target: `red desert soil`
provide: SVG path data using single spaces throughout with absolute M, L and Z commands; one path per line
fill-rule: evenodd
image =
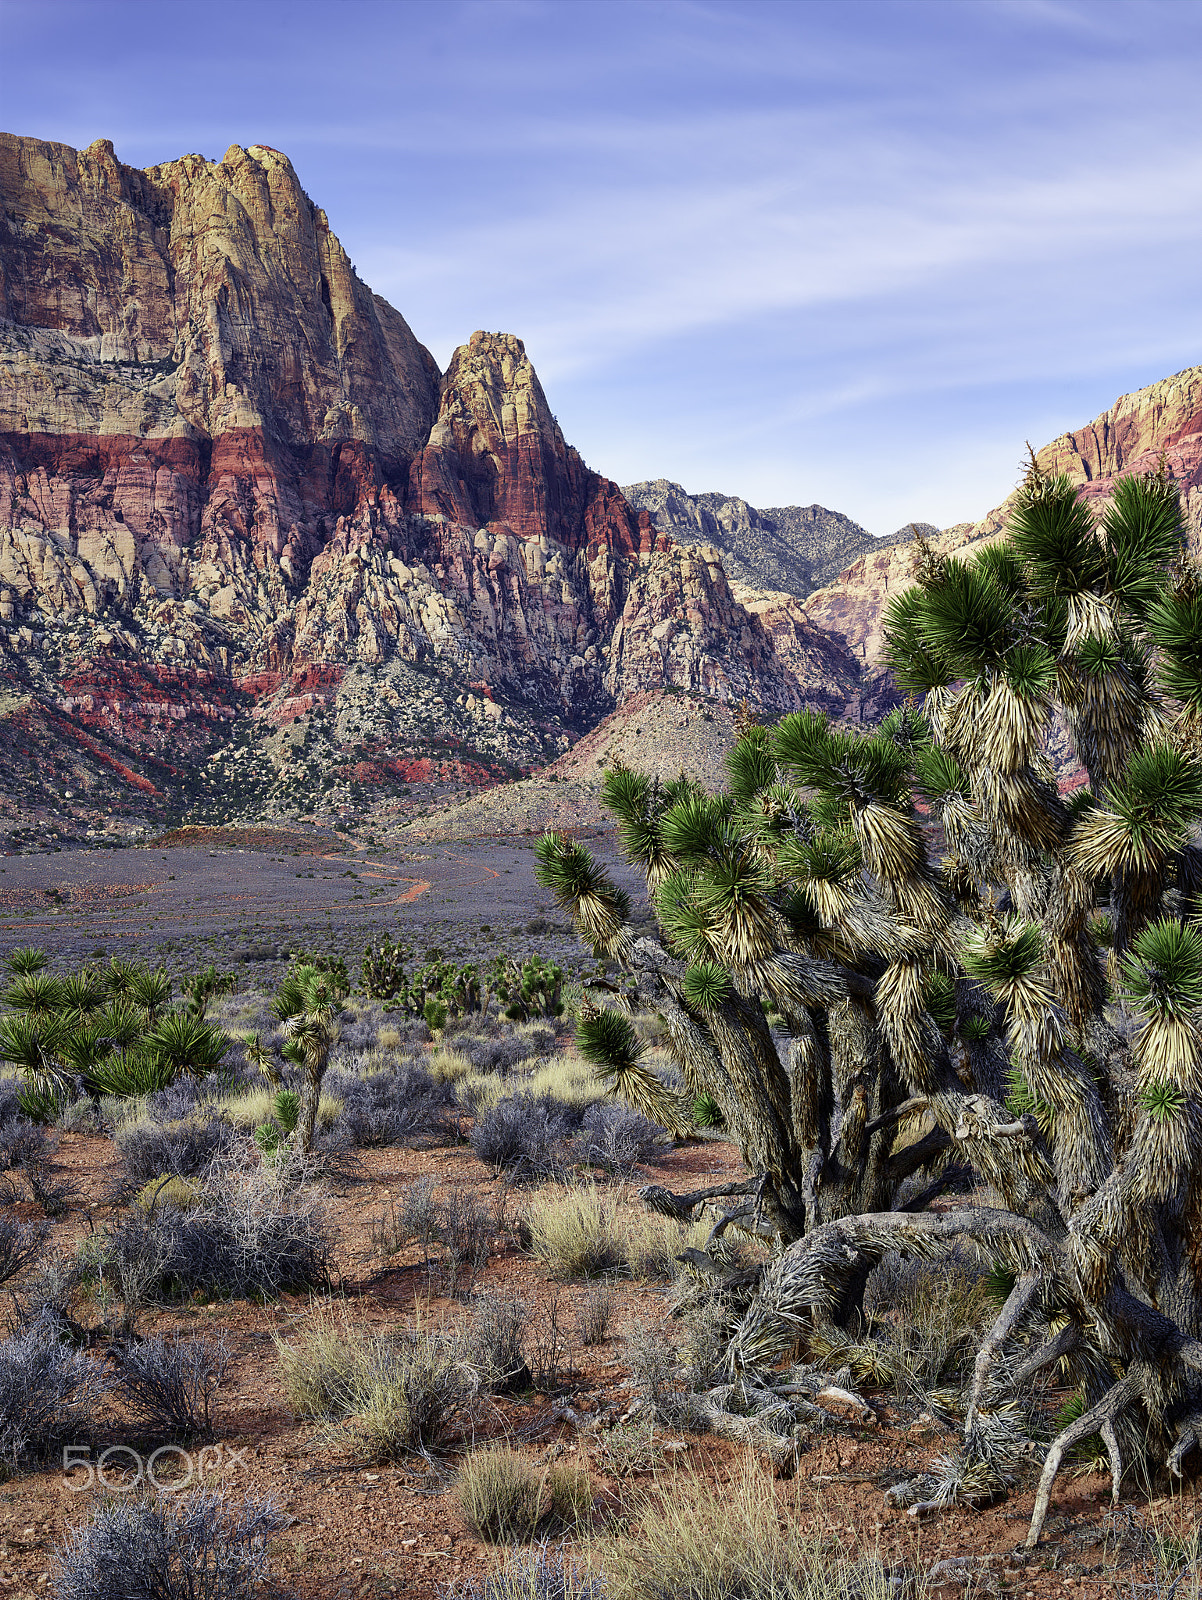
M 208 1481 L 235 1495 L 271 1496 L 293 1520 L 274 1542 L 276 1573 L 304 1600 L 328 1600 L 334 1596 L 433 1595 L 499 1564 L 502 1552 L 479 1541 L 464 1525 L 451 1488 L 453 1461 L 363 1464 L 316 1440 L 314 1426 L 291 1419 L 271 1339 L 296 1335 L 322 1303 L 318 1298 L 285 1296 L 277 1304 L 197 1303 L 140 1317 L 140 1332 L 225 1333 L 234 1357 L 216 1402 L 216 1437 L 224 1448 Z M 1032 1502 L 1030 1489 L 985 1512 L 953 1509 L 920 1526 L 904 1511 L 886 1508 L 878 1480 L 884 1472 L 923 1468 L 955 1439 L 925 1423 L 904 1423 L 875 1395 L 877 1426 L 839 1425 L 818 1438 L 794 1479 L 777 1490 L 794 1514 L 824 1530 L 833 1547 L 851 1555 L 867 1547 L 924 1571 L 949 1557 L 995 1554 L 994 1569 L 975 1581 L 1036 1600 L 1117 1592 L 1130 1586 L 1107 1568 L 1101 1524 L 1109 1505 L 1109 1487 L 1098 1479 L 1061 1479 L 1044 1543 L 1030 1565 L 1003 1561 L 1024 1539 Z M 333 1312 L 388 1329 L 462 1318 L 464 1306 L 431 1290 L 417 1247 L 385 1261 L 372 1247 L 371 1220 L 414 1179 L 430 1173 L 442 1191 L 466 1183 L 513 1219 L 523 1203 L 524 1190 L 508 1190 L 463 1146 L 429 1151 L 390 1149 L 362 1152 L 359 1179 L 332 1187 L 327 1200 L 335 1237 Z M 581 1433 L 555 1415 L 553 1399 L 531 1394 L 483 1403 L 476 1441 L 510 1436 L 539 1466 L 558 1456 L 593 1467 L 600 1533 L 606 1513 L 629 1511 L 641 1493 L 667 1490 L 691 1473 L 726 1482 L 740 1470 L 741 1449 L 712 1437 L 684 1436 L 655 1473 L 622 1479 L 605 1476 L 595 1458 L 595 1433 Z M 53 1546 L 97 1501 L 97 1489 L 73 1489 L 58 1469 L 14 1477 L 0 1489 L 0 1597 L 45 1594 Z M 633 1398 L 623 1361 L 623 1333 L 636 1323 L 662 1323 L 665 1338 L 677 1337 L 662 1287 L 623 1284 L 606 1343 L 576 1352 L 571 1402 L 577 1411 L 618 1417 Z M 114 1218 L 106 1196 L 118 1166 L 108 1139 L 67 1133 L 60 1138 L 57 1162 L 82 1190 L 82 1199 L 51 1231 L 62 1249 Z M 555 1295 L 568 1326 L 587 1286 L 556 1283 L 502 1230 L 480 1284 L 517 1291 L 535 1308 L 534 1334 Z M 639 1178 L 683 1189 L 742 1170 L 731 1145 L 715 1142 L 669 1150 Z M 1189 1487 L 1178 1508 L 1192 1523 L 1197 1509 L 1196 1489 Z M 630 1189 L 613 1190 L 622 1206 L 640 1206 Z M 940 1585 L 939 1594 L 959 1596 L 963 1579 Z M 120 1457 L 114 1455 L 111 1482 L 120 1484 Z

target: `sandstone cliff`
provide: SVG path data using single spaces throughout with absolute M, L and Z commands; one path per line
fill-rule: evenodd
M 449 773 L 449 781 L 494 776 L 547 759 L 626 696 L 674 687 L 786 709 L 810 700 L 840 710 L 860 676 L 846 649 L 821 637 L 789 597 L 742 606 L 714 552 L 687 553 L 566 444 L 519 339 L 480 332 L 456 352 L 444 377 L 399 314 L 364 286 L 285 156 L 267 146 L 232 147 L 218 163 L 194 155 L 140 172 L 121 164 L 106 141 L 84 150 L 3 135 L 0 144 L 0 666 L 13 703 L 56 751 L 101 740 L 87 783 L 100 792 L 126 771 L 137 789 L 182 804 L 190 786 L 219 797 L 228 764 L 210 752 L 249 718 L 257 723 L 260 779 L 242 786 L 262 804 L 296 804 L 302 781 L 275 734 L 302 716 L 329 746 L 334 798 L 350 793 L 337 753 L 345 729 L 364 726 L 363 699 L 396 708 L 342 767 Z M 417 670 L 419 715 L 395 685 Z

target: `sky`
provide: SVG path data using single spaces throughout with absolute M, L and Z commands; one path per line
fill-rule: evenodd
M 624 484 L 659 477 L 768 505 L 822 503 L 881 535 L 916 519 L 941 525 L 980 517 L 1014 487 L 1025 448 L 1089 421 L 1119 396 L 1202 361 L 1202 118 L 1202 6 L 1186 0 L 363 0 L 0 0 L 0 128 L 82 147 L 105 136 L 132 166 L 263 142 L 285 151 L 365 280 L 399 309 L 442 366 L 477 327 L 521 336 L 565 434 L 591 466 Z

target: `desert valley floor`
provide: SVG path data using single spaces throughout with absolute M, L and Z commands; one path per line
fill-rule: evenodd
M 718 1135 L 642 1147 L 637 1158 L 607 1165 L 579 1145 L 553 1178 L 500 1172 L 472 1149 L 470 1102 L 461 1101 L 440 1137 L 341 1152 L 316 1185 L 329 1243 L 325 1280 L 301 1292 L 241 1300 L 198 1293 L 140 1310 L 137 1332 L 224 1338 L 231 1360 L 216 1394 L 207 1479 L 227 1493 L 272 1497 L 286 1524 L 272 1538 L 273 1567 L 282 1588 L 306 1599 L 460 1593 L 505 1560 L 504 1548 L 472 1531 L 457 1496 L 456 1474 L 469 1448 L 504 1440 L 543 1476 L 578 1467 L 572 1517 L 543 1521 L 541 1532 L 576 1562 L 606 1569 L 609 1550 L 634 1539 L 656 1498 L 687 1499 L 700 1485 L 733 1486 L 751 1469 L 826 1554 L 854 1563 L 873 1556 L 872 1578 L 846 1591 L 869 1600 L 930 1592 L 945 1596 L 1012 1591 L 1028 1600 L 1116 1593 L 1167 1597 L 1166 1570 L 1198 1576 L 1195 1484 L 1171 1498 L 1129 1485 L 1115 1511 L 1103 1477 L 1062 1477 L 1042 1544 L 1030 1555 L 1020 1550 L 1032 1504 L 1032 1471 L 1005 1500 L 978 1512 L 956 1507 L 921 1521 L 887 1505 L 883 1491 L 955 1444 L 955 1426 L 920 1399 L 863 1387 L 868 1412 L 832 1415 L 811 1438 L 792 1477 L 778 1479 L 741 1445 L 658 1420 L 639 1377 L 648 1343 L 683 1349 L 689 1331 L 673 1310 L 672 1259 L 688 1230 L 647 1213 L 635 1191 L 649 1182 L 682 1192 L 741 1175 L 736 1148 Z M 209 1013 L 234 1035 L 270 1021 L 266 1006 L 293 949 L 344 954 L 355 980 L 363 946 L 385 934 L 458 960 L 541 954 L 579 975 L 596 965 L 533 879 L 533 837 L 372 845 L 332 834 L 266 828 L 169 834 L 137 848 L 10 855 L 0 859 L 0 952 L 40 944 L 58 972 L 115 957 L 164 963 L 177 982 L 211 961 L 238 981 Z M 485 1302 L 524 1306 L 527 1374 L 511 1391 L 479 1394 L 436 1449 L 378 1460 L 343 1430 L 296 1417 L 281 1361 L 320 1328 L 340 1339 L 466 1328 Z M 59 1198 L 47 1219 L 50 1247 L 68 1257 L 145 1206 L 118 1130 L 82 1120 L 49 1134 L 48 1160 Z M 13 1473 L 0 1488 L 0 1597 L 48 1593 L 56 1544 L 103 1490 L 55 1464 Z M 453 1078 L 504 1054 L 482 1027 L 436 1040 L 355 992 L 347 999 L 340 1066 L 405 1062 Z M 566 1192 L 587 1194 L 622 1245 L 607 1272 L 587 1279 L 552 1269 L 530 1246 L 530 1215 Z M 444 1249 L 404 1237 L 395 1219 L 416 1192 L 432 1207 L 468 1207 L 484 1240 L 455 1282 Z M 561 1022 L 500 1029 L 518 1043 L 498 1072 L 507 1094 L 573 1066 L 570 1029 Z M 938 1296 L 980 1310 L 967 1267 L 962 1282 L 940 1283 Z M 79 1311 L 101 1360 L 108 1338 L 96 1302 Z M 634 889 L 610 834 L 595 834 L 589 844 Z M 130 1459 L 112 1455 L 107 1486 L 118 1495 L 131 1489 Z M 44 1216 L 33 1196 L 11 1191 L 15 1215 L 30 1221 Z M 95 1440 L 89 1460 L 123 1434 L 118 1429 Z M 1166 1548 L 1192 1557 L 1166 1566 Z

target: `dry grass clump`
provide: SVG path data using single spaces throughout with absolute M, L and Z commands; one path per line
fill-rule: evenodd
M 593 1285 L 586 1293 L 576 1308 L 576 1331 L 582 1345 L 586 1347 L 594 1347 L 604 1342 L 612 1317 L 617 1306 L 617 1297 L 613 1287 L 609 1283 L 601 1282 Z
M 891 1252 L 873 1271 L 866 1286 L 865 1309 L 875 1329 L 885 1335 L 838 1353 L 839 1364 L 848 1363 L 855 1381 L 923 1390 L 932 1384 L 952 1382 L 967 1377 L 980 1338 L 998 1308 L 991 1303 L 989 1279 L 975 1264 L 956 1258 L 942 1262 L 908 1261 Z M 827 1353 L 814 1349 L 811 1353 L 823 1360 Z M 878 1351 L 881 1368 L 873 1371 Z
M 555 1461 L 542 1475 L 523 1455 L 507 1447 L 489 1446 L 470 1451 L 461 1465 L 456 1490 L 459 1507 L 472 1530 L 491 1542 L 523 1541 L 532 1538 L 539 1527 L 562 1534 L 584 1531 L 590 1521 L 594 1500 L 592 1478 L 587 1468 Z
M 520 1087 L 537 1096 L 549 1094 L 573 1108 L 581 1110 L 606 1097 L 605 1087 L 597 1077 L 594 1069 L 573 1051 L 565 1051 L 542 1064 L 520 1081 Z
M 613 1203 L 591 1184 L 533 1196 L 522 1215 L 532 1253 L 559 1277 L 569 1279 L 594 1278 L 619 1271 L 637 1279 L 664 1280 L 673 1277 L 676 1258 L 686 1245 L 701 1245 L 708 1231 L 703 1223 L 684 1228 L 673 1219 L 650 1213 L 620 1216 Z
M 523 1541 L 532 1537 L 542 1517 L 542 1483 L 539 1475 L 525 1457 L 510 1449 L 491 1447 L 471 1451 L 461 1464 L 456 1490 L 458 1504 L 469 1526 L 481 1537 L 491 1542 Z
M 142 1212 L 149 1213 L 157 1206 L 171 1206 L 180 1211 L 192 1210 L 200 1204 L 202 1196 L 200 1183 L 178 1176 L 165 1176 L 160 1178 L 149 1180 L 135 1197 L 135 1203 Z
M 268 1087 L 235 1093 L 220 1100 L 216 1108 L 239 1130 L 250 1132 L 263 1123 L 271 1120 L 274 1114 L 275 1091 Z M 324 1130 L 336 1122 L 343 1110 L 343 1102 L 338 1097 L 324 1093 L 320 1096 L 317 1115 L 317 1126 Z
M 778 1503 L 772 1479 L 747 1459 L 738 1475 L 728 1485 L 675 1475 L 669 1495 L 646 1494 L 630 1520 L 636 1531 L 615 1541 L 604 1556 L 608 1593 L 616 1600 L 729 1600 L 750 1595 L 757 1600 L 831 1600 L 854 1594 L 860 1600 L 883 1600 L 895 1592 L 888 1570 L 874 1556 L 841 1563 L 834 1560 L 820 1533 L 801 1529 L 798 1508 Z
M 407 1452 L 444 1446 L 457 1436 L 461 1423 L 469 1417 L 478 1388 L 477 1376 L 466 1359 L 460 1339 L 444 1330 L 387 1337 L 319 1312 L 308 1330 L 292 1343 L 275 1338 L 288 1403 L 295 1416 L 331 1423 L 355 1450 L 375 1461 L 391 1459 Z
M 490 1111 L 509 1093 L 510 1086 L 500 1073 L 493 1071 L 480 1072 L 473 1070 L 455 1081 L 455 1093 L 457 1102 L 474 1117 Z
M 556 1528 L 566 1533 L 580 1532 L 586 1528 L 591 1517 L 594 1503 L 594 1493 L 591 1475 L 586 1467 L 574 1466 L 561 1462 L 554 1462 L 549 1469 L 546 1478 L 546 1490 L 549 1503 L 546 1517 Z
M 532 1197 L 525 1211 L 524 1218 L 532 1253 L 555 1275 L 565 1278 L 594 1278 L 623 1267 L 626 1261 L 626 1237 L 616 1218 L 613 1207 L 592 1185 Z
M 455 1084 L 473 1075 L 475 1070 L 471 1060 L 466 1054 L 443 1045 L 435 1050 L 423 1063 L 425 1069 L 436 1082 Z

